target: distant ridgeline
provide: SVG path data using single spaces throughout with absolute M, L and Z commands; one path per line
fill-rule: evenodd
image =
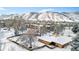
M 21 26 L 25 26 L 23 25 L 27 26 L 24 24 L 41 24 L 45 25 L 46 24 L 51 24 L 49 23 L 53 24 L 62 23 L 62 24 L 70 26 L 70 25 L 74 25 L 75 23 L 79 23 L 79 19 L 78 21 L 79 17 L 78 18 L 79 14 L 79 13 L 75 12 L 65 12 L 61 13 L 55 12 L 45 12 L 41 13 L 31 12 L 30 13 L 18 14 L 2 15 L 0 17 L 0 27 L 13 27 L 18 26 L 16 27 Z M 68 25 L 68 23 L 69 23 L 69 24 Z

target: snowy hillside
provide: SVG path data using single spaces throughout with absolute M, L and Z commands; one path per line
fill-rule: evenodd
M 79 12 L 64 12 L 66 13 L 62 13 L 69 18 L 69 19 L 74 21 L 75 22 L 79 22 Z
M 79 22 L 79 13 L 75 12 L 66 12 L 62 13 L 54 12 L 41 12 L 43 13 L 29 12 L 31 13 L 18 14 L 14 14 L 6 15 L 2 15 L 0 16 L 0 20 L 4 20 L 9 19 L 11 20 L 14 19 L 18 20 L 23 19 L 27 21 L 27 20 L 32 21 L 39 21 L 37 20 L 42 21 L 48 21 L 61 22 L 75 22 L 73 21 L 78 22 Z

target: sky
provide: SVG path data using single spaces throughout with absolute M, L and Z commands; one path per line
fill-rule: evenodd
M 5 14 L 18 14 L 31 12 L 44 12 L 48 11 L 55 12 L 75 12 L 79 11 L 79 7 L 0 7 L 0 15 Z

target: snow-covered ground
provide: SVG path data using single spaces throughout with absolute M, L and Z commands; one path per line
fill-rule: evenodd
M 12 29 L 8 30 L 7 28 L 1 28 L 0 31 L 0 43 L 1 45 L 0 50 L 3 50 L 6 43 L 7 44 L 9 41 L 7 39 L 7 37 L 13 36 L 14 34 L 14 30 Z
M 9 32 L 7 29 L 2 28 L 0 31 L 0 50 L 5 51 L 28 51 L 28 50 L 12 42 L 8 40 L 7 41 L 7 37 L 13 36 L 14 34 L 14 30 L 12 29 L 11 28 Z M 71 50 L 71 46 L 69 45 L 63 48 L 59 48 L 57 47 L 53 49 L 50 49 L 47 47 L 46 46 L 40 49 L 34 50 L 35 51 L 70 51 Z M 73 37 L 76 35 L 71 31 L 67 29 L 69 28 L 66 28 L 65 32 L 64 30 L 64 35 L 67 35 L 67 37 L 70 33 L 71 37 Z

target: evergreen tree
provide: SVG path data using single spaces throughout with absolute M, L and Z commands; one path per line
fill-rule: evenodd
M 71 51 L 79 51 L 79 33 L 78 33 L 75 38 L 72 39 L 74 39 L 72 43 L 71 42 L 72 49 L 71 47 Z
M 79 30 L 78 24 L 77 24 L 73 26 L 72 31 L 75 33 L 77 33 Z

